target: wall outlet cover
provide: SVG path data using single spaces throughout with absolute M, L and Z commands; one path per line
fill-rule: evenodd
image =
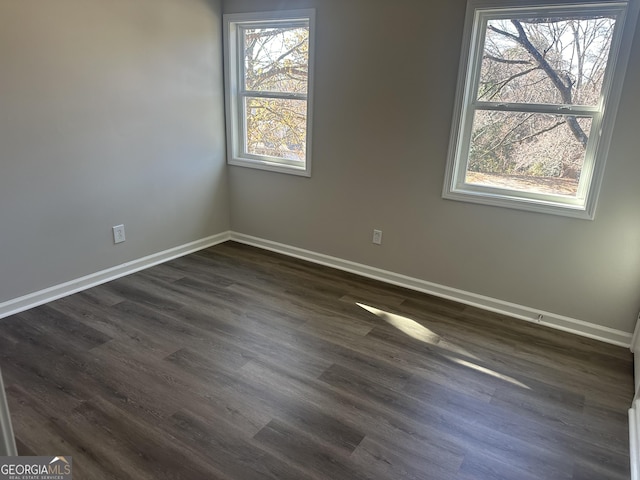
M 113 239 L 115 244 L 121 243 L 125 241 L 126 240 L 125 233 L 125 229 L 123 224 L 115 226 L 113 226 Z

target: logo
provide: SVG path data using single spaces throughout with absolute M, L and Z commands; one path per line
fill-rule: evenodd
M 65 456 L 45 457 L 41 456 L 25 457 L 16 456 L 14 457 L 0 457 L 0 480 L 72 480 L 72 457 Z

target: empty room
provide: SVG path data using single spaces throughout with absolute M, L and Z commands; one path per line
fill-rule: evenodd
M 640 122 L 640 35 L 637 31 L 639 0 L 0 0 L 0 478 L 24 479 L 423 480 L 640 480 L 640 413 L 633 367 L 640 302 Z

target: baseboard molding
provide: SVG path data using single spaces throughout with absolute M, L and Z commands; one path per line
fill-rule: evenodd
M 630 347 L 633 334 L 587 322 L 469 292 L 384 270 L 303 249 L 231 231 L 231 240 L 341 270 L 388 283 L 459 302 L 465 304 L 512 317 L 616 345 L 626 347 Z
M 629 432 L 630 460 L 631 480 L 640 480 L 640 386 L 640 317 L 636 324 L 631 344 L 631 350 L 634 354 L 634 389 L 635 393 L 632 405 L 628 412 L 629 416 Z
M 0 303 L 0 319 L 55 300 L 101 284 L 136 272 L 150 267 L 227 241 L 232 237 L 228 231 L 179 246 L 119 265 L 57 285 L 14 299 Z
M 640 406 L 640 400 L 635 400 L 632 406 L 629 410 L 629 433 L 630 455 L 630 460 L 631 480 L 640 480 L 640 436 L 639 438 L 640 430 L 640 414 L 639 410 Z
M 4 386 L 0 371 L 0 456 L 14 456 L 18 455 L 15 442 L 15 439 L 12 427 L 11 419 L 6 398 Z
M 640 350 L 640 314 L 638 318 L 639 319 L 637 319 L 631 342 L 631 351 L 635 353 L 635 352 Z
M 636 397 L 638 397 L 638 393 L 640 390 L 640 316 L 636 323 L 631 343 L 631 350 L 634 354 L 634 390 L 636 393 Z M 640 480 L 640 477 L 637 479 Z

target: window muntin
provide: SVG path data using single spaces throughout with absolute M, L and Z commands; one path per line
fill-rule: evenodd
M 573 5 L 513 7 L 482 7 L 482 1 L 470 0 L 467 23 L 469 49 L 463 59 L 464 77 L 458 87 L 458 99 L 444 194 L 447 198 L 589 218 L 593 216 L 596 194 L 606 153 L 601 141 L 602 131 L 610 137 L 613 115 L 604 118 L 605 106 L 611 107 L 610 93 L 627 4 L 623 2 Z
M 225 26 L 227 43 L 225 65 L 227 72 L 227 122 L 230 164 L 310 176 L 311 113 L 313 20 L 314 10 L 265 13 L 225 15 Z

